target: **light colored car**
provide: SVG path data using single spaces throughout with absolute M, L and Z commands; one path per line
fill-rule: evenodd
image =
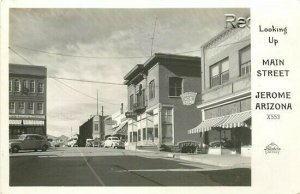
M 20 150 L 36 150 L 34 151 L 40 150 L 45 151 L 51 146 L 50 144 L 45 137 L 42 136 L 37 134 L 22 134 L 24 135 L 20 135 L 18 139 L 13 139 L 9 140 L 9 150 L 10 148 L 11 152 L 16 153 Z
M 108 147 L 117 148 L 124 147 L 124 143 L 121 142 L 118 137 L 109 137 L 105 140 L 104 145 L 104 147 Z

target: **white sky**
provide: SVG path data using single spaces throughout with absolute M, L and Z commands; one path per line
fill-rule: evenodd
M 154 52 L 171 53 L 182 53 L 188 51 L 198 50 L 202 44 L 224 29 L 225 24 L 224 19 L 224 13 L 233 13 L 239 16 L 250 16 L 250 9 L 10 9 L 10 46 L 33 64 L 46 66 L 48 70 L 48 76 L 92 80 L 110 82 L 123 83 L 123 76 L 138 63 L 143 63 L 149 58 L 151 47 L 151 39 L 153 32 L 156 17 L 157 23 L 153 49 Z M 96 100 L 90 98 L 72 90 L 66 86 L 51 78 L 48 78 L 47 95 L 47 126 L 48 134 L 58 136 L 63 134 L 69 136 L 72 128 L 73 133 L 78 133 L 79 126 L 89 118 L 91 114 L 96 114 Z M 127 103 L 126 86 L 107 85 L 83 82 L 58 80 L 90 96 L 95 98 L 99 89 L 99 112 L 102 105 L 104 106 L 104 115 L 111 114 L 119 110 L 121 102 Z M 72 55 L 106 57 L 110 58 L 90 58 L 66 57 L 27 50 L 16 46 L 55 53 L 62 53 Z M 10 63 L 29 64 L 25 60 L 10 51 Z M 200 56 L 200 51 L 185 53 L 185 55 Z M 141 58 L 114 59 L 110 57 L 145 57 Z

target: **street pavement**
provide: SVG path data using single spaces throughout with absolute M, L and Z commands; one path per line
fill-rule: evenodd
M 46 152 L 21 151 L 17 153 L 10 154 L 10 185 L 13 186 L 251 186 L 251 172 L 250 168 L 223 167 L 188 161 L 184 161 L 177 158 L 169 158 L 166 154 L 162 153 L 141 152 L 118 149 L 105 148 L 79 147 L 67 148 L 56 148 L 50 149 Z

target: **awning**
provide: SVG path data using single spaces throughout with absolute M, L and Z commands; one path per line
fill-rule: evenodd
M 113 131 L 112 135 L 117 135 L 115 134 L 123 135 L 127 135 L 128 125 L 127 121 L 122 123 Z
M 246 126 L 245 127 L 249 126 L 244 122 L 251 118 L 251 111 L 244 111 L 246 112 L 234 113 L 236 114 L 231 114 L 228 119 L 224 122 L 222 123 L 221 127 L 224 128 L 233 128 Z
M 221 124 L 226 121 L 229 116 L 227 115 L 225 116 L 217 117 L 209 119 L 202 121 L 199 125 L 192 129 L 188 130 L 188 134 L 200 133 L 201 132 L 211 130 L 212 127 L 220 127 Z
M 42 126 L 46 125 L 44 123 L 44 121 L 38 120 L 9 120 L 9 125 L 18 126 Z

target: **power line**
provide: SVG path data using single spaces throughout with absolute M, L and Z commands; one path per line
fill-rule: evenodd
M 76 92 L 81 94 L 92 99 L 97 101 L 97 98 L 90 96 L 76 89 L 65 83 L 54 78 L 53 77 L 54 80 L 62 84 Z M 119 105 L 119 104 L 108 102 L 101 101 L 99 102 L 115 105 Z
M 20 54 L 10 47 L 8 48 L 18 56 L 24 60 L 31 65 L 34 65 L 32 63 Z
M 76 81 L 83 82 L 98 83 L 103 84 L 114 85 L 118 85 L 125 86 L 123 85 L 125 84 L 121 83 L 105 82 L 101 81 L 85 80 L 81 79 L 65 78 L 58 77 L 52 76 L 48 76 L 48 78 L 51 78 L 65 80 Z
M 35 49 L 22 46 L 13 44 L 11 46 L 17 47 L 23 49 L 29 50 L 31 51 L 43 53 L 52 55 L 56 55 L 60 56 L 69 57 L 86 58 L 103 59 L 125 59 L 142 58 L 147 58 L 151 56 L 113 56 L 109 57 L 99 56 L 92 56 L 78 55 L 74 55 L 63 53 L 57 53 L 51 52 Z

